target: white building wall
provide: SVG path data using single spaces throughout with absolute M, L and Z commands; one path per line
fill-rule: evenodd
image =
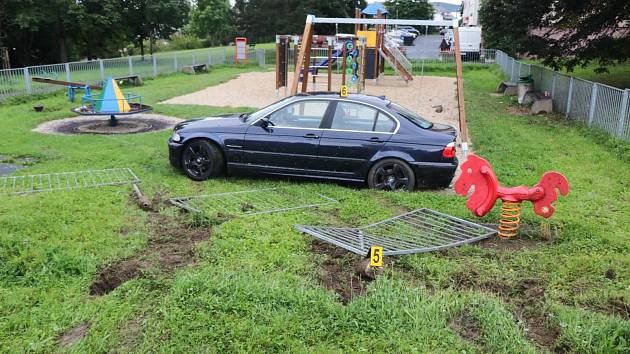
M 463 26 L 479 26 L 479 12 L 480 4 L 481 0 L 463 0 Z

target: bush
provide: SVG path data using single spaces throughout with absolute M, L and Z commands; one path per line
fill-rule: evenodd
M 168 44 L 170 50 L 176 50 L 193 49 L 202 48 L 204 45 L 203 41 L 199 38 L 193 35 L 187 34 L 179 34 L 171 37 L 171 38 Z

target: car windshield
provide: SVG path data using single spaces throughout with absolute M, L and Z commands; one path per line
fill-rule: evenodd
M 399 114 L 407 119 L 416 125 L 424 129 L 430 129 L 433 125 L 433 123 L 423 118 L 417 114 L 412 111 L 397 104 L 391 102 L 390 107 L 392 108 Z
M 265 107 L 247 116 L 245 120 L 248 121 L 254 121 L 260 118 L 262 118 L 278 108 L 279 108 L 285 104 L 292 97 L 288 97 L 283 99 Z

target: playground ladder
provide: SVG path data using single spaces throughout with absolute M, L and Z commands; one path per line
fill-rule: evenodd
M 386 41 L 383 46 L 379 50 L 380 53 L 388 62 L 394 69 L 398 75 L 399 75 L 407 82 L 413 80 L 412 69 L 412 65 L 402 52 L 396 46 L 392 45 Z

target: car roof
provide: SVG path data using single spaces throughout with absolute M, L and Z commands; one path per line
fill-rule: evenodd
M 384 96 L 377 96 L 362 94 L 350 94 L 346 97 L 341 97 L 339 93 L 335 92 L 310 92 L 306 93 L 299 93 L 293 96 L 295 99 L 302 98 L 312 97 L 313 98 L 322 98 L 360 102 L 372 105 L 383 109 L 387 109 L 387 107 L 391 102 Z

